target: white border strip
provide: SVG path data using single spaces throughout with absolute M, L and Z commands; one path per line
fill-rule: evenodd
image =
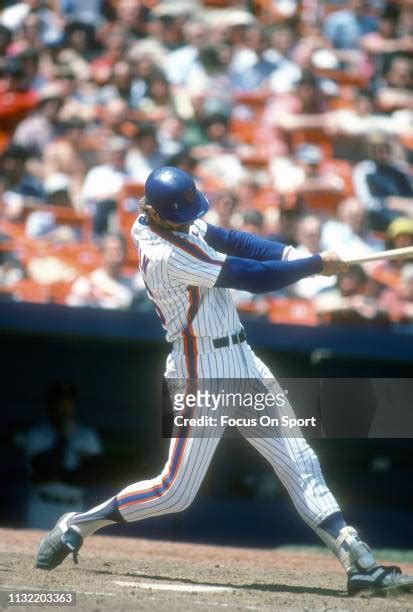
M 113 584 L 124 587 L 158 591 L 169 591 L 195 593 L 214 593 L 229 592 L 234 593 L 233 587 L 205 585 L 201 584 L 197 585 L 190 584 L 158 583 L 139 582 L 127 581 L 113 581 Z

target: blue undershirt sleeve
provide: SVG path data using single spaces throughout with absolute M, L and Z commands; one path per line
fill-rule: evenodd
M 296 282 L 301 279 L 322 272 L 323 262 L 319 254 L 313 256 L 291 261 L 255 261 L 250 259 L 228 256 L 225 261 L 215 284 L 215 287 L 229 288 L 248 291 L 252 293 L 263 293 L 278 290 Z
M 207 230 L 204 236 L 206 242 L 217 251 L 228 255 L 261 261 L 281 260 L 286 245 L 268 240 L 262 238 L 250 233 L 233 230 L 229 230 L 209 224 L 207 224 Z

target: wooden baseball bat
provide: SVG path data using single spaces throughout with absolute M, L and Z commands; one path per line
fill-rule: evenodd
M 345 262 L 350 265 L 359 264 L 377 260 L 387 260 L 402 259 L 412 257 L 413 259 L 413 246 L 407 247 L 395 249 L 373 253 L 357 258 L 346 259 Z

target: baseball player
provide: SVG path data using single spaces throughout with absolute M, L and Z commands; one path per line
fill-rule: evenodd
M 252 292 L 273 291 L 314 274 L 332 275 L 344 270 L 346 265 L 333 251 L 299 259 L 293 247 L 265 240 L 252 234 L 224 229 L 208 224 L 200 218 L 208 211 L 208 200 L 196 187 L 191 175 L 172 167 L 163 167 L 153 171 L 146 180 L 142 209 L 132 228 L 132 237 L 138 252 L 140 267 L 148 294 L 161 320 L 172 349 L 167 359 L 165 376 L 167 380 L 236 379 L 254 379 L 279 389 L 277 381 L 261 360 L 257 358 L 248 344 L 230 293 L 230 288 Z M 55 569 L 71 552 L 77 562 L 77 554 L 85 538 L 104 526 L 142 520 L 148 517 L 182 511 L 193 502 L 221 436 L 206 426 L 203 435 L 192 435 L 190 426 L 184 427 L 171 441 L 168 459 L 160 476 L 129 485 L 110 499 L 86 512 L 64 514 L 41 542 L 36 557 L 36 568 Z M 413 577 L 405 576 L 398 567 L 378 565 L 367 544 L 362 541 L 354 528 L 346 524 L 339 506 L 324 480 L 317 457 L 303 437 L 289 437 L 285 435 L 256 435 L 248 428 L 247 439 L 269 462 L 287 490 L 299 514 L 336 556 L 346 571 L 348 594 L 353 595 L 363 592 L 379 595 L 387 591 L 395 592 L 413 590 Z

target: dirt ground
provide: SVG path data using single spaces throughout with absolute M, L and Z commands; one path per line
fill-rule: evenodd
M 299 610 L 382 611 L 391 610 L 402 611 L 413 610 L 413 594 L 383 599 L 350 598 L 346 597 L 344 576 L 338 563 L 332 556 L 309 551 L 263 550 L 174 543 L 140 539 L 95 536 L 87 540 L 81 551 L 78 565 L 73 564 L 71 557 L 52 573 L 33 569 L 33 556 L 42 532 L 0 529 L 0 590 L 16 589 L 67 590 L 77 592 L 77 609 L 87 612 L 109 610 L 149 610 L 177 612 L 188 610 L 199 612 L 223 609 L 228 610 Z M 413 564 L 401 564 L 406 572 L 413 573 Z M 28 608 L 2 607 L 11 610 Z

